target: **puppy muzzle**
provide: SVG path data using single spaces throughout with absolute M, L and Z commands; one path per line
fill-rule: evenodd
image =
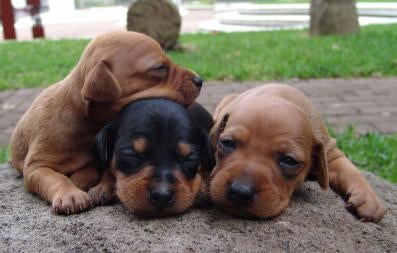
M 160 209 L 166 208 L 171 206 L 175 201 L 175 192 L 166 185 L 159 185 L 161 186 L 157 186 L 151 190 L 150 189 L 149 196 L 150 200 L 153 205 Z
M 203 83 L 203 81 L 201 77 L 197 76 L 193 78 L 192 81 L 194 85 L 198 88 L 198 89 L 200 93 Z
M 227 190 L 227 199 L 233 203 L 235 205 L 241 207 L 245 207 L 252 203 L 254 199 L 256 192 L 257 192 L 252 183 L 248 182 L 243 182 L 238 180 L 234 180 L 230 185 Z

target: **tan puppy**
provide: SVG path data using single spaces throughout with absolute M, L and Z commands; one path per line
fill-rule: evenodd
M 222 100 L 214 113 L 215 124 L 211 131 L 211 141 L 216 153 L 217 164 L 213 172 L 210 188 L 211 196 L 214 202 L 229 212 L 238 215 L 256 217 L 272 217 L 278 215 L 288 206 L 289 200 L 294 190 L 306 180 L 311 178 L 316 179 L 322 188 L 327 189 L 329 184 L 334 191 L 347 198 L 349 207 L 356 211 L 358 217 L 368 221 L 379 221 L 383 216 L 386 209 L 361 173 L 345 156 L 337 147 L 334 139 L 330 138 L 317 112 L 306 96 L 298 90 L 290 86 L 279 84 L 270 84 L 254 88 L 239 95 L 230 95 Z
M 150 97 L 162 97 L 174 100 L 183 105 L 190 105 L 198 95 L 203 81 L 195 74 L 174 64 L 164 53 L 158 44 L 147 36 L 138 33 L 128 32 L 116 32 L 104 34 L 92 41 L 87 47 L 77 65 L 65 79 L 45 89 L 37 98 L 18 123 L 11 140 L 12 165 L 22 173 L 27 190 L 36 194 L 51 203 L 56 213 L 73 213 L 81 211 L 91 206 L 91 199 L 86 191 L 98 182 L 99 178 L 94 160 L 90 152 L 90 147 L 93 143 L 95 135 L 101 127 L 115 117 L 122 108 L 128 103 L 138 99 Z

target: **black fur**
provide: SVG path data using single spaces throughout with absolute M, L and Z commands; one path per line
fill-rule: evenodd
M 109 163 L 114 155 L 116 163 L 116 169 L 127 175 L 135 173 L 143 167 L 147 165 L 152 165 L 155 169 L 153 174 L 153 178 L 170 183 L 174 180 L 173 171 L 176 169 L 181 170 L 187 179 L 193 179 L 195 176 L 200 165 L 209 172 L 214 166 L 215 162 L 208 135 L 208 133 L 213 124 L 211 115 L 199 104 L 195 104 L 188 109 L 172 101 L 159 98 L 136 101 L 126 106 L 117 120 L 107 125 L 97 134 L 94 148 L 94 152 L 102 170 L 109 166 Z M 149 141 L 149 148 L 142 154 L 137 154 L 133 149 L 131 144 L 133 140 L 142 136 Z M 191 155 L 186 158 L 181 157 L 177 151 L 177 146 L 179 142 L 187 143 L 190 147 L 192 151 Z

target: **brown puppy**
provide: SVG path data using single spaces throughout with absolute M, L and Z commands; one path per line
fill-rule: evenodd
M 195 74 L 174 64 L 164 53 L 158 44 L 150 38 L 142 34 L 131 32 L 114 32 L 102 35 L 92 41 L 87 47 L 77 65 L 65 79 L 44 90 L 37 98 L 18 123 L 11 140 L 12 165 L 22 173 L 27 190 L 36 194 L 51 203 L 56 213 L 63 213 L 67 214 L 81 211 L 91 206 L 91 199 L 86 191 L 98 182 L 99 178 L 94 160 L 90 152 L 90 147 L 93 143 L 95 135 L 100 128 L 116 116 L 121 109 L 128 103 L 135 100 L 150 97 L 164 97 L 185 105 L 190 105 L 198 95 L 203 81 Z
M 361 173 L 345 156 L 336 146 L 336 141 L 329 136 L 317 112 L 306 96 L 298 90 L 290 86 L 279 84 L 270 84 L 254 88 L 239 95 L 230 95 L 222 100 L 214 113 L 215 124 L 211 131 L 211 141 L 216 153 L 217 164 L 213 172 L 210 188 L 211 196 L 214 202 L 229 212 L 238 215 L 256 217 L 272 217 L 278 215 L 288 206 L 289 200 L 294 190 L 306 180 L 312 178 L 316 179 L 322 188 L 327 189 L 328 185 L 336 192 L 347 198 L 349 206 L 354 209 L 359 217 L 369 221 L 379 221 L 383 216 L 386 209 Z

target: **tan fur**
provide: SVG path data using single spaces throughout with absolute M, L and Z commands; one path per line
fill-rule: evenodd
M 198 90 L 191 80 L 197 75 L 176 65 L 165 55 L 159 45 L 153 40 L 141 34 L 130 32 L 115 32 L 105 34 L 92 41 L 87 47 L 77 65 L 65 79 L 45 89 L 37 98 L 18 123 L 11 139 L 11 145 L 12 165 L 23 174 L 26 188 L 51 203 L 57 213 L 72 213 L 83 210 L 89 207 L 91 203 L 91 198 L 85 191 L 99 180 L 99 176 L 95 169 L 95 162 L 90 153 L 90 147 L 97 131 L 106 123 L 115 117 L 126 104 L 138 99 L 150 97 L 163 97 L 174 100 L 184 105 L 190 105 L 198 95 Z M 152 69 L 161 64 L 168 68 L 168 72 L 164 75 Z
M 356 211 L 359 217 L 365 220 L 377 222 L 382 218 L 386 210 L 383 203 L 376 195 L 360 172 L 336 146 L 336 141 L 329 136 L 318 113 L 305 95 L 291 86 L 279 84 L 268 84 L 251 89 L 239 95 L 234 94 L 225 98 L 216 109 L 214 117 L 215 124 L 210 133 L 211 141 L 217 153 L 217 165 L 212 174 L 210 189 L 213 200 L 228 211 L 236 214 L 260 217 L 271 217 L 279 214 L 287 207 L 291 194 L 310 175 L 315 177 L 324 190 L 330 185 L 332 189 L 343 196 L 349 195 L 348 202 Z M 227 200 L 225 192 L 230 182 L 236 178 L 252 182 L 258 191 L 254 200 L 248 207 L 236 208 Z M 286 178 L 282 173 L 276 162 L 276 155 L 282 153 L 288 153 L 300 158 L 304 165 L 293 178 Z M 218 141 L 223 138 L 232 138 L 237 141 L 237 149 L 229 155 L 222 155 L 217 146 Z
M 191 153 L 192 151 L 190 145 L 189 145 L 185 143 L 179 143 L 178 146 L 178 151 L 180 155 L 184 157 L 188 157 Z
M 203 184 L 202 176 L 199 172 L 193 180 L 186 180 L 185 176 L 179 171 L 175 171 L 175 182 L 172 187 L 175 192 L 175 204 L 160 211 L 150 202 L 148 191 L 159 183 L 152 179 L 152 174 L 154 173 L 155 167 L 151 166 L 147 166 L 139 170 L 138 173 L 131 175 L 126 175 L 115 169 L 115 160 L 113 159 L 111 163 L 111 174 L 113 175 L 116 186 L 115 192 L 122 203 L 134 214 L 146 217 L 151 217 L 166 216 L 172 214 L 179 214 L 187 211 L 193 204 Z
M 133 142 L 133 146 L 134 150 L 138 153 L 143 153 L 147 148 L 147 140 L 145 138 L 141 137 L 142 138 L 135 139 Z

